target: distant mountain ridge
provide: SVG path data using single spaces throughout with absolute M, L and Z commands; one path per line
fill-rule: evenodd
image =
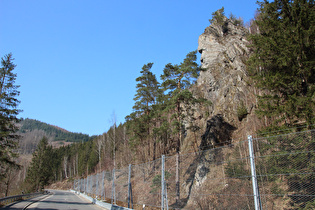
M 19 143 L 19 148 L 20 154 L 32 154 L 35 150 L 39 141 L 45 136 L 53 147 L 58 147 L 68 145 L 75 142 L 85 142 L 93 138 L 86 134 L 78 133 L 71 132 L 57 126 L 45 123 L 38 120 L 26 118 L 27 119 L 22 119 L 19 123 L 20 130 L 18 132 L 21 136 Z
M 89 135 L 80 133 L 76 133 L 68 131 L 67 130 L 54 125 L 51 125 L 37 120 L 26 118 L 21 121 L 20 124 L 21 125 L 20 130 L 21 133 L 25 133 L 30 132 L 36 130 L 42 130 L 49 136 L 54 137 L 53 141 L 79 142 L 86 141 L 90 139 Z

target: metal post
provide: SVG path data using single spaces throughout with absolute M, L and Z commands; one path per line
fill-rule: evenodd
M 84 192 L 86 195 L 86 178 L 84 178 Z
M 99 191 L 99 174 L 96 174 L 96 193 L 95 193 L 98 199 Z
M 116 206 L 116 202 L 115 189 L 115 167 L 113 170 L 112 180 L 113 178 L 112 183 L 112 196 L 111 201 L 112 199 L 112 204 L 115 204 Z
M 91 186 L 90 188 L 91 183 L 90 176 L 88 176 L 87 179 L 87 194 L 90 194 L 91 191 L 90 190 Z
M 166 181 L 164 181 L 164 185 L 165 195 L 165 199 L 166 209 L 169 210 L 168 205 L 168 201 L 167 192 L 167 188 Z
M 90 175 L 90 193 L 91 195 L 89 196 L 93 197 L 93 185 L 94 187 L 93 180 L 93 175 Z
M 105 171 L 103 171 L 102 174 L 102 185 L 101 190 L 102 188 L 101 193 L 102 198 L 103 196 L 103 200 L 105 200 L 105 188 L 104 183 L 105 179 L 104 181 L 105 177 Z
M 251 172 L 252 180 L 253 192 L 254 196 L 255 210 L 262 210 L 261 202 L 260 201 L 259 188 L 258 188 L 256 172 L 255 165 L 255 160 L 253 146 L 252 141 L 252 137 L 250 134 L 248 137 L 249 154 L 250 158 Z
M 130 202 L 131 204 L 131 208 L 133 208 L 132 193 L 131 177 L 131 164 L 129 164 L 128 180 L 128 208 L 130 208 Z
M 165 177 L 165 155 L 162 155 L 162 165 L 161 170 L 162 168 L 161 175 L 161 189 L 162 187 L 161 192 L 161 209 L 164 210 L 164 206 L 165 202 L 164 200 L 165 194 L 164 186 L 165 187 L 164 183 Z
M 86 187 L 85 191 L 87 195 L 89 190 L 88 187 L 89 187 L 88 184 L 89 179 L 87 175 L 86 180 Z
M 92 196 L 93 194 L 95 198 L 96 190 L 96 176 L 94 175 L 92 175 Z

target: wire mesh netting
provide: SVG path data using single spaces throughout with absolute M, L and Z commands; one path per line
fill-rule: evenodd
M 254 157 L 250 156 L 250 145 L 248 140 L 242 141 L 217 148 L 186 154 L 178 154 L 174 156 L 170 156 L 146 163 L 99 173 L 74 181 L 74 189 L 98 199 L 111 203 L 127 207 L 128 202 L 130 207 L 141 210 L 145 204 L 146 209 L 159 209 L 163 207 L 171 209 L 255 209 L 255 206 L 262 209 L 315 209 L 315 130 L 267 137 L 253 138 L 252 143 L 252 149 Z M 258 186 L 257 191 L 253 191 L 254 182 Z M 251 168 L 255 168 L 255 173 L 252 172 Z M 163 163 L 166 169 L 162 168 Z
M 227 146 L 199 152 L 166 158 L 166 177 L 168 185 L 167 188 L 168 192 L 169 206 L 176 209 L 227 209 L 231 208 L 240 209 L 253 209 L 253 192 L 251 182 L 250 165 L 248 155 L 248 147 L 247 142 L 241 142 Z M 179 181 L 176 181 L 176 171 L 178 171 Z M 239 166 L 245 166 L 241 170 Z M 179 162 L 179 169 L 176 168 Z M 176 183 L 178 187 L 176 190 Z
M 260 138 L 254 139 L 255 161 L 258 183 L 260 191 L 260 196 L 263 209 L 277 209 L 281 208 L 292 209 L 298 209 L 302 208 L 311 209 L 315 207 L 315 153 L 315 132 L 314 130 L 308 131 Z

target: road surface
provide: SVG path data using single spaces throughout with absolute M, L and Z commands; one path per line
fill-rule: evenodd
M 84 198 L 81 197 L 72 192 L 68 191 L 54 190 L 50 190 L 48 191 L 52 193 L 51 194 L 38 201 L 31 204 L 24 201 L 11 206 L 8 208 L 4 208 L 7 209 L 23 209 L 25 206 L 30 205 L 25 209 L 29 209 L 33 210 L 37 209 L 50 210 L 83 210 L 100 210 L 105 209 L 93 204 L 89 201 Z

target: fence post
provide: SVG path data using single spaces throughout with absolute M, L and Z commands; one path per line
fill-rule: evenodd
M 84 190 L 83 188 L 85 195 L 86 193 L 86 178 L 84 178 Z
M 105 199 L 105 188 L 104 184 L 106 183 L 104 183 L 105 179 L 104 181 L 105 177 L 105 171 L 102 171 L 102 183 L 101 194 L 101 198 L 102 196 L 104 201 Z
M 256 172 L 255 165 L 255 158 L 254 153 L 252 140 L 252 136 L 250 135 L 249 134 L 248 139 L 249 153 L 250 159 L 251 171 L 252 181 L 253 191 L 255 207 L 255 210 L 262 210 L 261 202 L 260 201 L 259 188 L 258 188 Z
M 165 194 L 165 198 L 166 210 L 169 210 L 168 203 L 167 190 L 166 180 L 164 180 L 164 189 L 165 193 L 163 194 Z
M 88 194 L 88 177 L 87 175 L 86 180 L 85 193 Z
M 96 195 L 98 199 L 99 193 L 99 173 L 97 173 L 96 176 Z
M 91 182 L 90 187 L 90 192 L 91 190 L 90 195 L 90 197 L 93 197 L 94 185 L 94 178 L 93 180 L 94 176 L 95 175 L 90 175 L 90 184 Z
M 131 176 L 131 164 L 129 164 L 128 180 L 128 208 L 130 208 L 130 201 L 131 203 L 131 208 L 133 208 L 133 204 L 132 193 Z
M 90 178 L 92 177 L 88 176 L 87 179 L 87 194 L 89 195 L 91 192 L 90 188 L 92 187 L 90 187 L 91 183 L 91 179 Z
M 112 197 L 111 195 L 112 204 L 115 204 L 116 206 L 116 202 L 115 189 L 115 167 L 113 170 L 112 180 L 113 178 L 112 183 Z
M 164 200 L 165 196 L 165 189 L 164 191 L 165 184 L 164 179 L 165 181 L 165 155 L 162 155 L 162 164 L 161 171 L 162 169 L 161 174 L 161 209 L 164 210 L 164 206 L 165 202 Z

